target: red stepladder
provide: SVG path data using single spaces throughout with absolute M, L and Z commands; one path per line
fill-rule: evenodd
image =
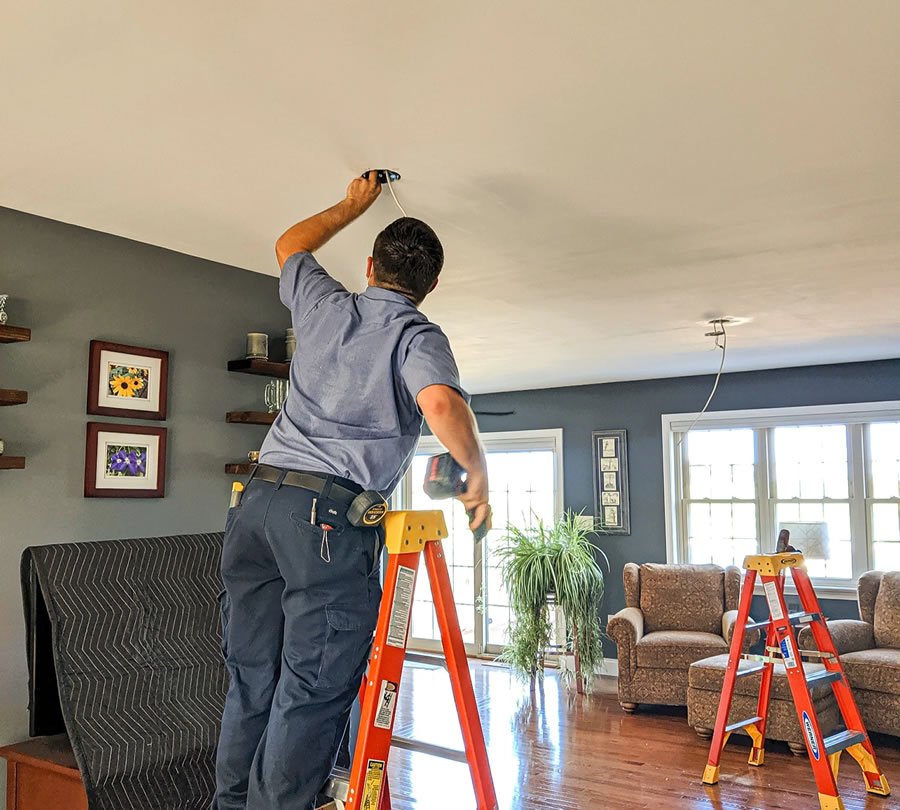
M 836 785 L 841 753 L 846 750 L 860 766 L 868 793 L 889 796 L 890 789 L 886 778 L 879 768 L 873 748 L 850 688 L 838 654 L 806 569 L 802 553 L 786 551 L 779 553 L 747 556 L 744 561 L 745 577 L 707 765 L 703 777 L 704 784 L 712 785 L 718 782 L 722 750 L 733 731 L 744 728 L 753 740 L 749 764 L 761 767 L 764 763 L 765 730 L 774 665 L 777 660 L 783 662 L 815 779 L 821 810 L 845 810 Z M 728 724 L 736 678 L 762 672 L 756 717 Z M 830 683 L 846 729 L 824 737 L 816 714 L 809 687 L 817 683 Z M 755 623 L 749 616 L 756 578 L 761 579 L 769 609 L 769 619 Z M 746 630 L 767 628 L 765 655 L 742 654 Z M 803 611 L 788 614 L 784 594 L 785 572 L 790 569 Z M 794 630 L 798 625 L 809 625 L 818 650 L 799 650 Z M 803 656 L 819 658 L 824 665 L 823 670 L 807 675 L 803 665 Z M 757 665 L 739 669 L 741 658 L 755 661 Z
M 387 775 L 388 758 L 392 747 L 424 753 L 468 764 L 474 788 L 477 810 L 497 810 L 497 801 L 480 720 L 442 542 L 448 535 L 443 512 L 434 511 L 393 511 L 385 515 L 384 524 L 388 563 L 384 580 L 382 601 L 368 671 L 361 689 L 361 717 L 351 771 L 333 774 L 324 792 L 334 800 L 324 808 L 339 810 L 392 810 Z M 441 665 L 448 671 L 464 742 L 464 751 L 393 736 L 393 726 L 404 664 L 407 660 Z M 435 611 L 440 629 L 444 656 L 406 652 L 414 590 L 420 561 L 423 554 L 430 583 Z

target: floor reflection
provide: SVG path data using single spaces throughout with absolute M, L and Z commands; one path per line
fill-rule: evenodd
M 810 767 L 806 759 L 793 757 L 782 744 L 772 743 L 767 747 L 766 768 L 752 769 L 746 765 L 747 749 L 738 739 L 723 755 L 721 785 L 710 789 L 699 782 L 709 747 L 687 725 L 684 709 L 660 708 L 626 716 L 617 705 L 614 680 L 602 679 L 594 696 L 579 696 L 552 673 L 532 692 L 502 667 L 474 662 L 471 671 L 489 755 L 500 810 L 649 810 L 657 807 L 720 810 L 798 810 L 819 807 Z M 474 792 L 466 765 L 395 749 L 389 761 L 393 810 L 475 810 Z M 394 733 L 441 745 L 462 748 L 462 739 L 446 671 L 410 665 L 405 669 Z M 894 800 L 866 796 L 857 767 L 848 761 L 841 770 L 840 786 L 846 810 L 888 810 Z M 876 749 L 889 781 L 900 785 L 900 755 L 894 738 L 876 738 Z

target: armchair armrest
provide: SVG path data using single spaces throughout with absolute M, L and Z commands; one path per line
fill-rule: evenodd
M 639 608 L 633 607 L 626 607 L 613 616 L 607 626 L 607 633 L 616 643 L 618 651 L 619 678 L 628 681 L 632 680 L 636 664 L 636 646 L 643 636 L 644 632 L 644 622 L 643 615 Z
M 739 611 L 735 609 L 724 612 L 722 618 L 722 634 L 726 642 L 730 647 L 736 624 Z M 745 653 L 760 640 L 760 630 L 746 630 L 742 649 Z
M 839 655 L 873 648 L 876 646 L 875 642 L 873 625 L 861 620 L 844 619 L 827 621 L 827 625 Z M 812 631 L 808 626 L 801 629 L 798 639 L 801 649 L 816 649 Z

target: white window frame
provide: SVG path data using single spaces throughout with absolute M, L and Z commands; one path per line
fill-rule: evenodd
M 900 400 L 863 403 L 722 411 L 704 414 L 696 423 L 696 429 L 770 428 L 795 425 L 844 424 L 848 426 L 848 459 L 850 483 L 849 495 L 851 528 L 854 539 L 865 538 L 865 543 L 855 542 L 851 549 L 854 577 L 868 569 L 872 563 L 873 551 L 869 520 L 871 498 L 867 498 L 866 425 L 876 422 L 900 421 Z M 674 490 L 681 485 L 684 477 L 676 474 L 675 466 L 680 455 L 676 447 L 678 439 L 700 416 L 696 413 L 662 414 L 662 441 L 664 476 L 664 497 L 667 561 L 671 563 L 685 562 L 688 557 L 682 517 L 680 513 L 681 493 Z M 857 596 L 855 580 L 831 580 L 814 580 L 819 597 L 855 600 Z M 764 476 L 773 474 L 768 461 L 770 450 L 765 441 L 758 441 L 757 458 L 765 458 L 765 465 L 757 464 L 757 502 L 774 504 L 774 499 L 769 498 L 770 482 Z M 774 513 L 772 509 L 760 509 L 758 514 L 761 552 L 774 551 L 775 540 Z
M 486 452 L 537 450 L 550 450 L 554 452 L 555 465 L 554 482 L 554 519 L 558 520 L 563 514 L 564 500 L 563 428 L 485 432 L 479 433 Z M 486 643 L 486 614 L 479 614 L 481 618 L 476 623 L 475 644 L 466 644 L 466 650 L 469 655 L 493 657 L 503 649 Z M 398 508 L 403 509 L 412 502 L 412 486 L 421 486 L 421 482 L 412 482 L 410 470 L 404 476 L 397 490 Z M 446 448 L 432 435 L 422 435 L 414 454 L 434 454 L 446 452 Z M 410 636 L 410 645 L 412 649 L 439 650 L 441 646 L 440 642 L 426 639 L 414 639 Z M 477 597 L 483 591 L 483 565 L 476 562 L 474 573 L 474 590 Z

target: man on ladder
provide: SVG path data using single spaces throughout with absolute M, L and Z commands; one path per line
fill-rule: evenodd
M 488 486 L 484 454 L 447 337 L 417 309 L 435 287 L 443 264 L 443 247 L 432 229 L 417 219 L 402 217 L 379 233 L 366 269 L 367 289 L 360 295 L 350 293 L 324 270 L 311 254 L 370 207 L 382 191 L 375 171 L 350 183 L 344 201 L 290 228 L 277 240 L 281 299 L 291 312 L 298 348 L 291 363 L 289 396 L 262 446 L 260 459 L 238 505 L 229 510 L 223 552 L 223 649 L 230 678 L 217 754 L 214 810 L 312 810 L 317 792 L 331 772 L 366 665 L 380 604 L 379 559 L 384 536 L 367 516 L 378 515 L 379 496 L 389 496 L 410 464 L 424 421 L 467 472 L 467 486 L 460 499 L 471 514 L 473 530 L 489 519 Z

